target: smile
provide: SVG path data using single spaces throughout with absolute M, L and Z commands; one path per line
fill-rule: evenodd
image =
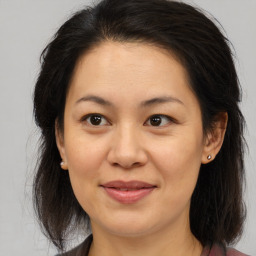
M 131 181 L 127 182 L 121 181 L 111 181 L 100 186 L 104 188 L 104 189 L 108 196 L 122 204 L 130 204 L 135 203 L 150 194 L 157 186 L 147 183 L 139 181 Z

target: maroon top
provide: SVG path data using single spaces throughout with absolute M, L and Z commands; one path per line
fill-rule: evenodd
M 215 244 L 212 247 L 208 246 L 204 247 L 201 256 L 250 256 L 245 254 L 244 254 L 232 248 L 228 248 L 226 249 L 222 246 Z M 84 242 L 75 248 L 70 251 L 63 254 L 59 254 L 59 256 L 88 256 L 90 247 L 92 242 L 92 235 L 91 235 L 87 237 L 87 238 Z
M 224 247 L 217 244 L 214 244 L 212 247 L 208 246 L 204 247 L 203 251 L 202 252 L 201 256 L 250 256 L 245 254 L 244 254 L 240 252 L 235 249 L 231 248 L 227 248 L 225 249 Z

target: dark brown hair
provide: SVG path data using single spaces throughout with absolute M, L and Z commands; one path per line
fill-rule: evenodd
M 89 218 L 77 201 L 72 190 L 68 172 L 63 172 L 60 167 L 60 157 L 55 140 L 55 120 L 63 130 L 63 116 L 67 91 L 74 68 L 79 57 L 94 47 L 105 41 L 130 42 L 139 42 L 153 45 L 166 49 L 175 55 L 188 72 L 191 87 L 196 95 L 201 107 L 204 132 L 208 131 L 212 126 L 216 116 L 221 112 L 228 112 L 228 121 L 226 133 L 222 148 L 214 160 L 206 165 L 201 165 L 198 181 L 191 200 L 190 219 L 191 229 L 196 238 L 204 245 L 210 243 L 218 242 L 225 245 L 233 242 L 241 235 L 245 212 L 242 197 L 244 174 L 243 152 L 244 148 L 243 128 L 244 120 L 238 105 L 241 97 L 239 83 L 235 69 L 229 42 L 217 26 L 201 11 L 189 5 L 175 1 L 159 0 L 103 0 L 93 7 L 86 8 L 76 13 L 60 27 L 52 41 L 44 50 L 41 57 L 42 62 L 41 71 L 35 86 L 34 99 L 34 112 L 36 124 L 41 128 L 41 142 L 33 187 L 35 209 L 40 222 L 45 233 L 59 249 L 63 249 L 65 245 L 65 240 L 69 232 L 84 223 L 88 222 Z

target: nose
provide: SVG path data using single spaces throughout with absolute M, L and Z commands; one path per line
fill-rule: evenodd
M 139 135 L 135 128 L 127 127 L 120 128 L 113 134 L 113 136 L 107 158 L 108 162 L 112 165 L 121 167 L 125 169 L 128 169 L 145 165 L 148 160 L 147 153 L 143 146 Z

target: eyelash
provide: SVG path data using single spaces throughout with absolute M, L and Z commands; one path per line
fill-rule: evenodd
M 150 116 L 145 123 L 151 122 L 150 123 L 149 127 L 150 126 L 157 127 L 162 127 L 167 125 L 171 123 L 175 123 L 176 121 L 172 118 L 169 116 L 160 114 L 157 114 Z M 164 118 L 165 119 L 167 120 L 167 123 L 163 125 L 153 125 L 151 121 L 153 121 L 153 118 L 161 118 L 160 123 L 161 124 L 162 124 Z
M 98 117 L 102 119 L 103 117 L 109 125 L 110 124 L 111 124 L 103 115 L 95 113 L 91 114 L 89 114 L 81 118 L 81 121 L 84 122 L 88 123 L 88 125 L 95 127 L 98 126 L 103 126 L 101 125 L 95 125 L 91 123 L 91 120 L 90 123 L 87 121 L 92 117 Z
M 157 114 L 150 116 L 144 124 L 147 126 L 158 127 L 162 127 L 167 125 L 168 124 L 173 123 L 177 123 L 177 121 L 173 118 L 169 116 L 161 114 Z M 84 122 L 85 122 L 90 126 L 94 127 L 99 126 L 99 127 L 102 126 L 111 125 L 110 121 L 108 121 L 103 115 L 96 113 L 92 113 L 94 114 L 89 114 L 81 118 L 81 121 Z M 89 119 L 92 117 L 100 118 L 100 122 L 103 118 L 105 120 L 105 124 L 101 125 L 92 124 L 92 120 Z M 152 124 L 153 118 L 159 118 L 160 116 L 160 125 L 154 125 Z M 163 119 L 167 120 L 167 124 L 161 125 L 161 124 L 163 121 Z M 148 123 L 150 123 L 151 124 L 146 124 Z M 95 121 L 97 121 L 96 119 Z

